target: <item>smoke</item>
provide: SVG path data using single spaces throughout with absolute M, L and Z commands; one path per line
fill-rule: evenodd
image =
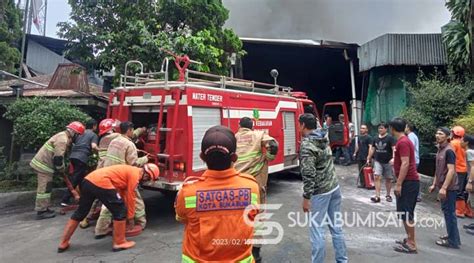
M 328 40 L 361 44 L 386 33 L 440 33 L 441 27 L 449 21 L 450 15 L 444 4 L 446 0 L 223 0 L 224 5 L 230 10 L 230 17 L 225 26 L 233 28 L 238 35 L 242 37 Z

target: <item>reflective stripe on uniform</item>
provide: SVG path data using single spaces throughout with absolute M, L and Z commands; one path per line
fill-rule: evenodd
M 249 263 L 253 262 L 253 255 L 250 255 L 250 256 L 238 262 L 241 263 Z
M 98 152 L 99 157 L 102 158 L 106 156 L 107 154 L 107 150 L 102 150 Z
M 258 162 L 250 172 L 251 174 L 255 174 L 254 173 L 261 170 L 265 163 L 266 162 L 259 162 L 259 164 Z
M 136 210 L 134 218 L 139 218 L 145 216 L 145 210 L 139 211 Z
M 36 199 L 50 199 L 51 195 L 51 193 L 37 193 L 36 195 Z
M 274 157 L 277 156 L 272 154 L 268 152 L 267 151 L 266 156 L 267 158 L 272 160 L 276 158 Z
M 43 163 L 40 161 L 34 158 L 33 158 L 31 162 L 31 164 L 32 164 L 38 168 L 45 171 L 46 172 L 50 173 L 54 173 L 54 169 L 50 167 L 49 167 L 44 163 Z
M 196 200 L 197 202 L 196 196 L 187 196 L 189 197 L 185 197 L 185 208 L 196 208 Z
M 250 152 L 246 154 L 240 155 L 238 157 L 238 161 L 246 161 L 259 156 L 260 154 L 261 156 L 261 152 L 259 151 L 252 151 L 254 152 Z
M 196 262 L 189 257 L 183 254 L 182 255 L 182 263 L 193 263 Z
M 110 154 L 109 155 L 107 152 L 106 157 L 112 160 L 113 161 L 117 162 L 121 164 L 125 164 L 126 162 L 126 161 L 114 155 Z
M 52 145 L 48 142 L 44 144 L 45 149 L 46 149 L 51 152 L 54 152 L 54 146 Z
M 251 193 L 251 204 L 254 205 L 258 204 L 258 195 L 255 193 Z

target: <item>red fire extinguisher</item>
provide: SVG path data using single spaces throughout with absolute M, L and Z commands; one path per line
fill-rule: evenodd
M 368 165 L 363 168 L 364 181 L 365 183 L 365 188 L 368 189 L 372 189 L 375 187 L 374 180 L 374 175 L 373 168 L 370 166 Z

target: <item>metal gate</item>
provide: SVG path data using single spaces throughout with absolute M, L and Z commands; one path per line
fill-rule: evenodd
M 284 156 L 292 155 L 296 154 L 296 138 L 295 117 L 295 113 L 293 112 L 282 112 L 283 120 L 284 147 L 283 148 L 284 152 Z
M 205 164 L 200 158 L 201 146 L 201 142 L 206 130 L 213 126 L 217 125 L 221 125 L 221 109 L 217 108 L 192 107 L 192 108 L 188 110 L 192 110 L 192 117 L 193 149 L 193 162 L 192 167 L 193 171 L 201 170 L 206 168 Z

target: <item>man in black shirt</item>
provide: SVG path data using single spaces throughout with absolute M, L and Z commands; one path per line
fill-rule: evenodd
M 388 124 L 382 122 L 378 125 L 378 129 L 379 135 L 375 137 L 367 159 L 367 163 L 370 164 L 373 156 L 374 160 L 374 171 L 376 195 L 370 199 L 375 203 L 380 202 L 380 196 L 382 180 L 382 176 L 385 180 L 386 192 L 386 202 L 392 202 L 391 192 L 392 182 L 394 178 L 393 173 L 393 160 L 396 141 L 392 136 L 388 135 L 387 131 L 388 129 Z
M 74 187 L 81 184 L 88 171 L 88 165 L 87 165 L 89 158 L 92 154 L 92 150 L 98 151 L 98 137 L 95 132 L 97 129 L 97 122 L 93 119 L 91 119 L 86 122 L 86 128 L 85 132 L 81 135 L 77 137 L 72 148 L 70 156 L 70 161 L 73 167 L 73 173 L 71 177 L 71 182 Z M 68 190 L 63 197 L 61 204 L 61 206 L 68 206 L 71 198 L 71 194 Z
M 366 165 L 370 147 L 372 147 L 373 139 L 368 133 L 368 128 L 366 124 L 362 124 L 360 127 L 360 133 L 356 147 L 355 151 L 354 156 L 358 163 L 359 173 L 359 183 L 358 187 L 363 188 L 365 187 L 365 179 L 363 173 L 362 168 Z

